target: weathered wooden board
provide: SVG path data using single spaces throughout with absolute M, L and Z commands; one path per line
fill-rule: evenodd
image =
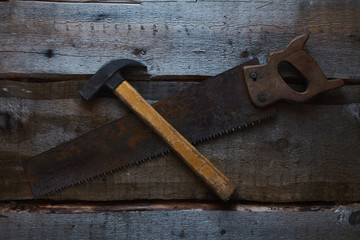
M 360 76 L 360 32 L 360 2 L 353 0 L 339 2 L 334 0 L 326 1 L 213 1 L 175 2 L 140 1 L 130 5 L 128 0 L 110 3 L 66 3 L 54 2 L 9 1 L 0 3 L 0 120 L 0 199 L 28 199 L 32 197 L 22 171 L 21 161 L 129 113 L 115 98 L 100 98 L 92 103 L 86 103 L 78 97 L 77 91 L 84 81 L 73 81 L 71 76 L 88 76 L 96 71 L 106 61 L 115 57 L 128 57 L 147 63 L 150 75 L 215 75 L 253 57 L 259 57 L 263 63 L 269 52 L 281 49 L 295 36 L 306 32 L 310 32 L 310 39 L 306 47 L 328 77 L 343 77 L 356 84 Z M 198 149 L 238 185 L 238 191 L 233 198 L 260 201 L 360 201 L 359 181 L 360 129 L 360 85 L 352 85 L 321 95 L 308 104 L 295 105 L 278 104 L 279 114 L 277 118 L 256 128 L 249 129 L 200 145 Z M 55 199 L 107 200 L 157 199 L 215 199 L 214 195 L 173 154 L 144 163 L 141 167 L 128 169 L 103 179 L 99 179 L 67 190 L 49 197 Z M 196 83 L 192 82 L 166 82 L 164 77 L 152 82 L 134 82 L 134 86 L 152 103 Z M 54 79 L 61 82 L 47 82 Z M 26 82 L 10 80 L 31 80 Z
M 202 207 L 199 203 L 193 210 L 163 211 L 129 211 L 121 212 L 113 211 L 103 212 L 104 207 L 89 213 L 89 209 L 79 210 L 77 214 L 65 214 L 56 212 L 56 204 L 53 208 L 55 211 L 51 213 L 36 213 L 36 208 L 19 211 L 10 211 L 2 208 L 0 212 L 0 230 L 3 239 L 108 239 L 112 238 L 121 239 L 337 239 L 355 240 L 360 238 L 360 205 L 299 207 L 295 206 L 275 206 L 237 205 L 235 210 L 225 211 L 202 211 Z
M 360 197 L 359 159 L 360 151 L 358 144 L 360 140 L 360 85 L 351 85 L 322 94 L 307 104 L 278 104 L 279 115 L 276 119 L 267 123 L 199 145 L 199 150 L 207 157 L 238 185 L 238 191 L 233 198 L 260 201 L 358 201 Z M 40 153 L 90 130 L 127 114 L 127 111 L 116 98 L 99 98 L 93 103 L 84 102 L 77 96 L 77 91 L 84 81 L 74 81 L 43 83 L 30 83 L 11 81 L 0 81 L 1 89 L 8 88 L 0 92 L 1 131 L 0 162 L 0 199 L 28 199 L 32 197 L 22 171 L 21 160 Z M 145 163 L 138 167 L 128 169 L 105 178 L 96 180 L 67 190 L 49 197 L 53 199 L 113 200 L 152 199 L 215 199 L 214 195 L 205 187 L 179 159 L 171 154 Z M 163 82 L 133 82 L 142 95 L 151 100 L 156 101 L 174 93 L 179 89 L 196 84 L 192 82 Z
M 250 1 L 144 2 L 140 4 L 54 3 L 12 1 L 0 3 L 0 59 L 0 73 L 51 73 L 74 74 L 92 74 L 106 61 L 115 57 L 125 57 L 137 59 L 147 64 L 151 74 L 160 75 L 174 74 L 215 75 L 256 56 L 264 63 L 269 52 L 284 48 L 294 36 L 308 32 L 310 39 L 306 47 L 329 78 L 359 78 L 360 35 L 359 31 L 360 21 L 360 2 L 355 0 L 349 1 L 296 1 L 292 0 L 262 1 L 248 0 Z

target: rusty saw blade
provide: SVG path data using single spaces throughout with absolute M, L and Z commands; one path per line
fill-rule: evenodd
M 133 165 L 171 151 L 169 147 L 161 140 L 139 119 L 133 113 L 128 116 L 98 128 L 88 133 L 25 161 L 23 165 L 27 177 L 30 183 L 34 198 L 89 180 L 98 176 L 102 176 L 128 166 Z M 177 94 L 156 103 L 152 105 L 168 122 L 193 144 L 257 123 L 269 118 L 275 114 L 274 107 L 257 108 L 251 103 L 243 75 L 243 67 L 247 65 L 259 65 L 258 59 L 254 59 L 223 73 L 205 80 L 198 84 Z

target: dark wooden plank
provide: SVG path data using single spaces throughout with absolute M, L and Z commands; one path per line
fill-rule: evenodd
M 15 98 L 39 100 L 65 99 L 76 98 L 80 98 L 78 91 L 87 82 L 90 77 L 83 80 L 72 80 L 69 78 L 65 81 L 51 81 L 37 80 L 36 78 L 31 82 L 7 80 L 0 80 L 0 98 Z M 157 101 L 163 99 L 183 90 L 198 83 L 198 82 L 207 78 L 204 76 L 155 76 L 151 80 L 147 81 L 139 80 L 128 80 L 147 101 Z M 352 85 L 346 85 L 342 87 L 319 95 L 310 100 L 312 104 L 325 104 L 329 105 L 334 104 L 339 104 L 356 103 L 360 102 L 360 80 L 346 80 Z M 114 98 L 115 96 L 109 91 L 105 89 L 99 93 L 99 97 L 103 97 Z
M 69 74 L 92 74 L 106 61 L 115 57 L 135 58 L 147 64 L 150 74 L 163 75 L 215 75 L 254 57 L 258 57 L 263 63 L 270 52 L 284 48 L 293 37 L 306 32 L 310 33 L 310 39 L 306 47 L 329 78 L 337 77 L 353 79 L 360 78 L 358 69 L 360 60 L 359 23 L 360 2 L 355 0 L 339 2 L 335 0 L 327 1 L 275 1 L 267 2 L 251 0 L 232 2 L 145 2 L 141 4 L 81 4 L 10 1 L 0 4 L 0 58 L 7 61 L 0 61 L 0 73 L 46 73 Z
M 360 207 L 356 205 L 341 205 L 323 208 L 318 206 L 300 208 L 296 206 L 283 207 L 279 206 L 260 206 L 238 205 L 235 211 L 202 211 L 200 206 L 194 210 L 164 211 L 141 211 L 80 213 L 74 214 L 48 213 L 30 213 L 26 211 L 12 211 L 1 209 L 0 214 L 0 230 L 4 239 L 96 239 L 102 238 L 131 239 L 242 239 L 343 239 L 354 240 L 360 237 L 360 223 L 359 219 Z
M 88 80 L 77 81 L 47 82 L 43 82 L 39 83 L 35 82 L 24 82 L 0 80 L 0 98 L 18 98 L 25 99 L 44 100 L 61 99 L 80 98 L 78 91 Z M 141 95 L 149 101 L 157 101 L 166 98 L 195 84 L 198 83 L 189 81 L 185 82 L 169 81 L 156 81 L 152 82 L 146 81 L 129 81 L 132 86 L 134 86 Z M 115 98 L 115 95 L 108 90 L 105 89 L 99 93 L 99 97 Z
M 260 201 L 358 201 L 360 197 L 359 161 L 360 151 L 358 144 L 360 136 L 359 102 L 339 105 L 278 104 L 278 115 L 275 120 L 216 139 L 200 145 L 197 148 L 238 185 L 238 191 L 233 198 Z M 22 171 L 21 160 L 46 150 L 127 113 L 116 99 L 98 99 L 94 105 L 84 105 L 79 99 L 59 100 L 25 100 L 10 102 L 14 113 L 18 115 L 17 125 L 12 129 L 2 130 L 0 155 L 1 199 L 29 199 L 31 195 Z M 173 155 L 169 155 L 146 162 L 138 167 L 130 168 L 105 178 L 100 178 L 49 197 L 55 199 L 112 200 L 153 199 L 215 199 L 208 189 L 188 170 L 186 166 Z
M 280 121 L 266 126 L 255 132 L 248 131 L 248 136 L 236 135 L 229 136 L 219 142 L 204 144 L 201 148 L 208 157 L 220 167 L 226 170 L 241 188 L 235 198 L 241 199 L 274 201 L 329 200 L 357 201 L 359 197 L 357 166 L 359 117 L 360 87 L 356 85 L 351 85 L 325 93 L 312 101 L 318 105 L 280 105 Z M 7 81 L 0 81 L 2 89 L 7 87 L 6 96 L 2 95 L 0 109 L 1 115 L 0 184 L 1 199 L 27 199 L 32 197 L 22 171 L 21 160 L 37 154 L 103 124 L 128 114 L 117 99 L 101 98 L 92 103 L 81 101 L 77 94 L 77 90 L 81 85 L 79 81 L 74 81 L 43 83 L 34 83 Z M 168 156 L 146 163 L 140 167 L 116 174 L 105 179 L 99 179 L 63 192 L 51 197 L 55 199 L 70 199 L 101 200 L 163 198 L 206 199 L 213 198 L 184 165 L 173 156 Z M 194 83 L 162 82 L 134 82 L 141 94 L 156 101 Z M 269 185 L 268 192 L 258 185 L 257 181 L 261 182 L 284 178 L 284 170 L 288 171 L 283 182 L 272 190 Z M 259 171 L 259 176 L 247 176 L 254 171 L 266 161 L 273 163 L 264 171 Z M 320 177 L 310 178 L 313 168 L 323 169 L 325 182 L 321 182 Z M 323 148 L 319 160 L 314 158 L 318 153 L 318 148 Z M 254 178 L 250 184 L 244 182 L 241 175 L 249 179 Z M 301 163 L 304 156 L 315 161 Z M 299 119 L 305 120 L 303 128 L 299 126 Z M 245 140 L 246 147 L 237 144 Z M 242 167 L 242 161 L 246 161 L 247 168 Z M 325 194 L 317 190 L 318 187 L 325 190 Z M 243 154 L 250 157 L 249 161 L 243 158 Z M 293 112 L 288 109 L 301 108 Z M 325 176 L 328 169 L 332 174 Z M 53 100 L 32 100 L 37 98 Z M 315 146 L 308 146 L 310 140 Z M 263 140 L 279 135 L 268 141 Z M 341 161 L 346 165 L 340 167 Z M 315 127 L 312 121 L 318 122 Z M 248 148 L 253 145 L 259 148 Z M 342 188 L 346 191 L 341 195 Z M 306 136 L 306 131 L 312 134 Z M 165 168 L 169 173 L 163 173 Z M 323 130 L 314 132 L 318 128 Z M 269 156 L 275 160 L 268 160 Z M 258 193 L 264 193 L 264 197 Z

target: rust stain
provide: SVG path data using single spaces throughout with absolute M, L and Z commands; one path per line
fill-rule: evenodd
M 146 137 L 146 135 L 135 135 L 129 139 L 129 144 L 128 142 L 129 147 L 133 148 L 136 147 L 136 143 L 140 141 Z
M 121 119 L 118 123 L 117 134 L 118 137 L 122 137 L 124 132 L 127 130 L 125 126 L 124 125 L 122 120 Z

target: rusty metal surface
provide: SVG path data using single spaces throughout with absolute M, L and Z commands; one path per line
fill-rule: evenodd
M 170 151 L 169 147 L 162 141 L 139 119 L 134 115 L 130 115 L 94 130 L 75 139 L 27 160 L 24 164 L 25 173 L 30 183 L 34 197 L 36 197 L 65 188 L 120 169 L 152 158 Z M 197 85 L 157 103 L 152 106 L 173 126 L 186 138 L 194 144 L 201 142 L 243 127 L 257 123 L 274 115 L 276 110 L 272 107 L 260 108 L 254 107 L 250 101 L 243 77 L 243 66 L 259 64 L 256 58 L 252 60 L 216 76 L 203 81 Z

